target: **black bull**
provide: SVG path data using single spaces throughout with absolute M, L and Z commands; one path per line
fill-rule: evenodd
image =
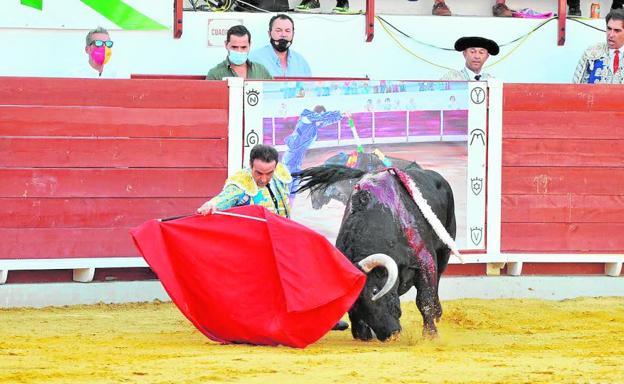
M 395 168 L 369 173 L 355 169 L 332 165 L 304 169 L 298 175 L 301 180 L 299 191 L 321 192 L 337 181 L 352 179 L 358 180 L 348 200 L 335 246 L 355 264 L 369 255 L 380 253 L 388 255 L 396 262 L 398 269 L 398 282 L 383 297 L 372 299 L 383 286 L 387 276 L 386 270 L 376 269 L 368 274 L 366 285 L 355 303 L 349 311 L 353 338 L 370 341 L 374 334 L 381 341 L 397 336 L 401 329 L 400 322 L 401 310 L 399 297 L 413 286 L 417 289 L 416 304 L 423 318 L 423 335 L 431 337 L 437 335 L 435 323 L 443 315 L 438 293 L 439 279 L 447 266 L 452 246 L 456 251 L 454 243 L 456 228 L 453 192 L 447 181 L 435 171 L 411 168 L 403 172 Z M 417 205 L 413 188 L 414 184 L 430 207 L 424 207 L 422 201 Z M 410 178 L 413 182 L 412 187 L 408 186 Z
M 390 166 L 402 169 L 421 168 L 416 162 L 406 160 L 390 156 L 386 156 L 382 159 L 379 155 L 373 152 L 365 152 L 363 153 L 357 153 L 357 157 L 355 161 L 349 168 L 353 168 L 368 172 L 372 172 L 386 168 Z M 346 204 L 355 184 L 358 179 L 347 179 L 336 182 L 321 190 L 313 190 L 310 194 L 311 204 L 314 209 L 320 209 L 334 199 Z M 347 166 L 348 162 L 353 160 L 352 155 L 342 152 L 328 158 L 323 164 L 326 165 L 334 165 Z

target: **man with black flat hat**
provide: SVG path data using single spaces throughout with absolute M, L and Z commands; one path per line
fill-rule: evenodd
M 465 59 L 465 66 L 460 70 L 451 70 L 444 75 L 441 80 L 452 80 L 475 81 L 486 80 L 494 77 L 489 74 L 482 72 L 482 68 L 490 55 L 496 56 L 499 52 L 499 46 L 495 41 L 481 37 L 471 36 L 473 37 L 461 37 L 455 43 L 454 47 L 456 51 L 461 51 Z

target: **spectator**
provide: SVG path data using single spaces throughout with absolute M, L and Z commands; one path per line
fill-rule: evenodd
M 456 109 L 456 97 L 453 95 L 452 94 L 449 98 L 448 107 L 447 109 L 452 110 Z
M 296 11 L 303 12 L 309 12 L 316 11 L 320 10 L 320 0 L 302 0 L 302 2 L 296 7 Z M 336 6 L 332 10 L 333 13 L 337 13 L 348 14 L 349 12 L 349 4 L 348 0 L 337 0 Z
M 303 56 L 291 49 L 294 33 L 294 21 L 287 15 L 283 14 L 279 14 L 272 17 L 269 22 L 269 28 L 268 33 L 271 45 L 267 45 L 250 53 L 250 60 L 262 64 L 269 72 L 272 76 L 291 77 L 312 77 L 309 65 Z
M 369 94 L 371 91 L 369 87 L 369 82 L 367 81 L 362 81 L 361 84 L 361 89 L 359 93 L 364 94 Z
M 568 7 L 569 7 L 568 11 L 568 15 L 571 16 L 582 16 L 582 14 L 580 8 L 580 0 L 567 0 Z M 611 9 L 619 9 L 623 8 L 624 2 L 624 0 L 613 0 L 611 7 Z
M 497 0 L 492 9 L 493 16 L 500 17 L 512 17 L 512 10 L 507 7 L 504 0 Z M 438 16 L 451 16 L 452 14 L 449 8 L 445 3 L 445 0 L 434 0 L 434 6 L 433 4 L 432 14 Z
M 511 17 L 513 12 L 505 3 L 505 0 L 497 0 L 492 9 L 493 16 L 500 17 Z M 432 12 L 433 15 L 442 16 L 450 16 L 453 14 L 445 3 L 445 0 L 434 0 Z M 581 16 L 580 4 L 580 0 L 567 0 L 568 10 L 568 15 L 573 16 Z M 612 9 L 621 8 L 624 0 L 613 0 Z
M 255 79 L 268 80 L 273 78 L 265 67 L 261 64 L 253 62 L 248 59 L 248 54 L 250 49 L 251 39 L 250 32 L 242 25 L 235 25 L 228 29 L 225 44 L 228 55 L 225 60 L 214 67 L 208 72 L 206 80 L 220 80 L 226 77 L 241 77 L 245 79 Z
M 287 106 L 285 102 L 280 103 L 280 107 L 277 114 L 281 117 L 287 117 L 288 115 L 288 110 Z
M 385 98 L 384 103 L 383 109 L 384 111 L 388 111 L 392 110 L 392 106 L 390 98 Z
M 580 7 L 580 0 L 567 0 L 568 9 L 568 13 L 566 13 L 570 16 L 582 16 L 582 13 Z M 613 9 L 622 8 L 622 4 L 624 3 L 624 0 L 613 0 L 611 8 Z
M 624 43 L 624 9 L 613 9 L 606 17 L 606 42 L 597 44 L 586 49 L 578 63 L 573 79 L 573 83 L 581 83 L 588 84 L 599 83 L 624 84 L 624 67 L 622 55 L 624 51 L 623 47 Z
M 570 16 L 582 16 L 582 14 L 580 8 L 580 0 L 567 0 L 568 10 L 567 15 Z
M 88 66 L 83 66 L 72 74 L 73 77 L 88 78 L 117 78 L 116 71 L 107 67 L 105 72 L 105 65 L 107 65 L 112 55 L 112 51 L 113 43 L 107 30 L 101 27 L 89 31 L 86 37 L 86 42 L 84 50 L 88 58 Z
M 499 45 L 494 41 L 486 38 L 478 37 L 462 37 L 456 41 L 454 47 L 456 51 L 461 51 L 465 59 L 465 66 L 460 70 L 452 70 L 446 73 L 441 80 L 477 80 L 486 80 L 493 77 L 490 74 L 482 72 L 482 68 L 490 55 L 497 55 L 499 52 Z

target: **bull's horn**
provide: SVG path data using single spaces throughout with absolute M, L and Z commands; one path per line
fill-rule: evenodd
M 372 297 L 372 301 L 375 301 L 382 297 L 393 287 L 397 280 L 398 276 L 398 269 L 396 263 L 392 258 L 385 254 L 378 253 L 376 254 L 372 254 L 357 263 L 366 274 L 377 267 L 384 267 L 388 272 L 388 278 L 383 288 L 376 294 Z

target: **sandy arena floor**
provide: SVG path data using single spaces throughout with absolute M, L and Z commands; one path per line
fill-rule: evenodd
M 303 350 L 280 347 L 259 347 L 239 345 L 218 345 L 205 338 L 169 303 L 81 306 L 39 309 L 0 309 L 0 383 L 331 383 L 624 383 L 624 298 L 587 298 L 560 302 L 529 300 L 461 300 L 443 302 L 445 313 L 440 324 L 440 338 L 434 341 L 423 340 L 420 336 L 421 322 L 413 303 L 404 303 L 403 325 L 405 329 L 400 341 L 387 343 L 353 341 L 349 332 L 332 332 L 313 345 Z

